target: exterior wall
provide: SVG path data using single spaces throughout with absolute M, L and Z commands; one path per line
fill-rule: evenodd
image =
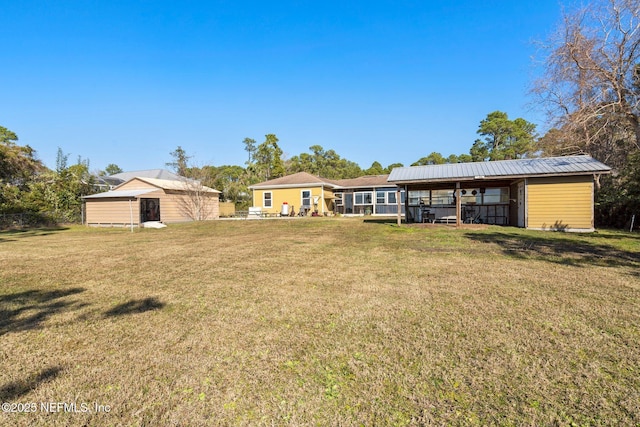
M 130 226 L 132 217 L 134 226 L 138 226 L 140 217 L 139 212 L 139 200 L 135 199 L 130 202 L 129 199 L 90 199 L 86 201 L 85 207 L 86 223 L 91 226 Z
M 186 222 L 194 220 L 198 214 L 190 196 L 181 192 L 168 192 L 160 195 L 160 218 L 163 223 L 169 223 Z M 205 202 L 201 212 L 202 220 L 209 220 L 219 218 L 219 200 L 217 192 L 216 194 L 205 194 Z M 145 195 L 141 198 L 146 198 L 149 196 Z
M 526 204 L 527 208 L 526 223 L 527 228 L 547 230 L 580 231 L 592 231 L 594 227 L 593 202 L 593 176 L 576 176 L 574 177 L 537 178 L 528 178 L 526 190 L 527 198 Z
M 334 194 L 333 189 L 325 187 L 324 188 L 324 195 L 323 199 L 324 207 L 324 212 L 330 212 L 334 213 L 335 211 L 335 207 Z
M 234 214 L 235 214 L 236 209 L 235 208 L 235 204 L 232 202 L 219 202 L 219 215 L 222 216 L 230 216 Z
M 132 201 L 133 217 L 133 223 L 136 227 L 141 221 L 140 199 L 159 199 L 160 207 L 160 221 L 164 223 L 172 223 L 192 221 L 195 214 L 190 214 L 190 197 L 180 192 L 165 192 L 162 188 L 156 191 L 147 193 Z M 87 199 L 85 205 L 87 226 L 129 226 L 131 222 L 129 199 L 106 198 L 104 199 Z M 207 194 L 207 200 L 203 211 L 205 220 L 215 219 L 219 217 L 219 199 L 217 193 Z
M 398 209 L 397 201 L 393 203 L 387 203 L 387 193 L 392 192 L 397 195 L 397 187 L 386 187 L 349 188 L 342 190 L 336 190 L 337 193 L 342 193 L 342 205 L 336 208 L 337 212 L 348 215 L 364 215 L 366 214 L 384 216 L 397 215 Z M 371 193 L 371 203 L 355 205 L 355 193 L 360 193 L 367 192 Z M 385 194 L 385 203 L 377 203 L 377 192 L 382 190 Z M 400 207 L 404 215 L 404 204 Z
M 294 209 L 297 215 L 300 209 L 302 197 L 302 190 L 311 190 L 311 208 L 313 211 L 313 196 L 319 196 L 318 207 L 318 212 L 329 212 L 329 207 L 326 198 L 328 191 L 332 196 L 332 193 L 324 186 L 324 193 L 325 197 L 322 196 L 322 186 L 315 185 L 306 187 L 265 189 L 257 189 L 253 190 L 253 207 L 257 207 L 261 208 L 263 212 L 274 214 L 281 212 L 283 203 L 287 202 L 289 206 L 289 210 Z M 272 196 L 272 208 L 264 207 L 264 192 L 270 192 Z
M 116 189 L 119 190 L 124 190 L 151 189 L 155 189 L 159 188 L 146 182 L 142 181 L 138 179 L 134 179 L 130 181 L 123 184 Z M 147 195 L 143 196 L 144 197 Z
M 518 181 L 509 186 L 510 192 L 509 215 L 509 225 L 516 226 L 518 225 Z

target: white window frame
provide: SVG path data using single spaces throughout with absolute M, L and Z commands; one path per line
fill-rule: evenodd
M 371 191 L 362 191 L 360 192 L 354 192 L 354 206 L 362 206 L 373 205 L 373 192 Z M 361 204 L 357 202 L 357 201 L 359 194 L 362 198 Z M 369 196 L 369 200 L 368 204 L 365 200 L 365 196 L 367 195 Z
M 273 206 L 273 195 L 271 191 L 266 191 L 264 192 L 263 193 L 263 208 L 272 208 Z M 268 200 L 267 198 L 267 193 L 269 196 Z M 266 203 L 269 202 L 268 204 Z
M 386 191 L 386 200 L 387 204 L 392 205 L 393 205 L 397 204 L 397 200 L 396 191 Z M 391 200 L 392 196 L 394 198 L 393 203 Z
M 312 208 L 312 190 L 310 189 L 303 189 L 305 190 L 301 190 L 301 202 L 300 206 L 303 207 L 308 208 Z M 305 191 L 306 192 L 310 193 L 308 197 L 304 197 L 304 195 Z M 304 204 L 305 199 L 308 199 L 308 204 Z
M 375 200 L 375 204 L 378 205 L 388 204 L 387 201 L 387 191 L 385 190 L 376 190 L 375 193 L 376 193 Z M 382 195 L 382 202 L 379 202 L 379 199 L 381 193 Z

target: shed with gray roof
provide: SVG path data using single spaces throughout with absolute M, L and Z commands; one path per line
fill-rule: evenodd
M 92 226 L 139 226 L 147 222 L 156 222 L 171 223 L 214 219 L 219 217 L 219 191 L 202 185 L 195 181 L 183 179 L 182 181 L 142 177 L 134 177 L 110 191 L 83 197 L 85 208 L 86 224 Z

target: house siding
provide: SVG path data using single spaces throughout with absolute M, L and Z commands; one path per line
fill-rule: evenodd
M 547 230 L 594 230 L 593 199 L 593 176 L 575 176 L 573 177 L 535 178 L 528 179 L 527 192 L 527 228 Z
M 189 196 L 181 193 L 168 191 L 160 196 L 160 211 L 161 221 L 165 223 L 172 223 L 193 221 L 196 214 L 190 207 L 191 201 Z M 202 211 L 203 216 L 201 220 L 209 220 L 219 218 L 218 194 L 212 194 L 206 197 L 205 205 Z
M 127 190 L 148 189 L 155 189 L 159 188 L 151 184 L 138 179 L 134 179 L 130 181 L 121 185 L 116 189 L 121 190 Z
M 138 179 L 134 179 L 118 187 L 118 190 L 129 190 L 152 189 L 156 190 L 139 196 L 132 201 L 133 217 L 133 226 L 139 225 L 141 219 L 140 206 L 140 199 L 159 199 L 160 207 L 160 221 L 164 223 L 175 223 L 192 221 L 193 215 L 189 213 L 189 196 L 178 190 L 165 190 Z M 107 198 L 94 198 L 86 200 L 85 206 L 86 218 L 86 224 L 92 226 L 127 226 L 131 224 L 131 216 L 129 199 Z M 205 193 L 206 204 L 203 210 L 204 214 L 203 221 L 219 218 L 219 198 L 218 193 Z
M 139 211 L 139 200 L 117 199 L 119 200 L 109 199 L 96 199 L 86 202 L 85 212 L 87 225 L 96 226 L 130 226 L 133 218 L 133 225 L 138 227 L 140 218 Z
M 297 215 L 299 211 L 301 203 L 301 192 L 304 190 L 311 190 L 311 208 L 313 211 L 313 196 L 319 196 L 318 207 L 318 212 L 325 212 L 329 211 L 325 198 L 333 193 L 325 189 L 323 198 L 322 187 L 311 185 L 304 187 L 265 189 L 257 189 L 253 190 L 253 206 L 261 208 L 263 212 L 273 214 L 280 213 L 284 202 L 288 203 L 290 211 L 294 209 Z M 264 206 L 264 192 L 271 192 L 272 196 L 272 207 L 269 208 Z

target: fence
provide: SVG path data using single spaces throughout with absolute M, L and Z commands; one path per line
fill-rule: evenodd
M 0 213 L 0 229 L 25 228 L 47 226 L 52 226 L 63 223 L 80 223 L 82 218 L 72 215 L 65 215 L 45 213 L 27 212 L 22 213 Z

